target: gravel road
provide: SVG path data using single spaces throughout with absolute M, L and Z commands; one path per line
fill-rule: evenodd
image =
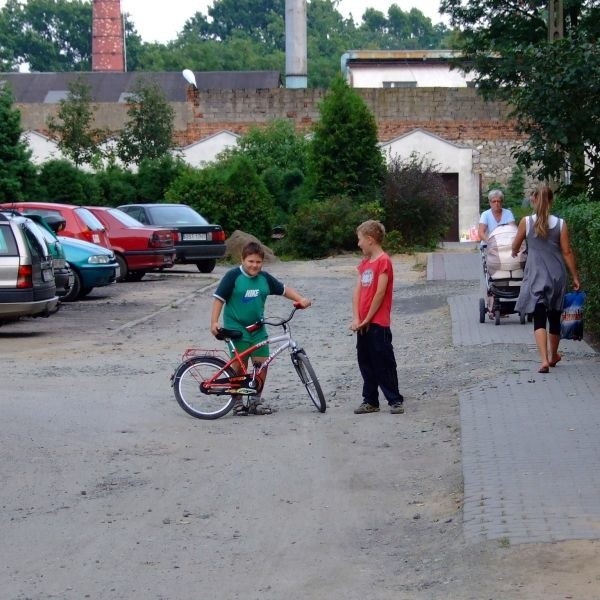
M 267 269 L 315 301 L 311 309 L 298 313 L 292 324 L 319 376 L 329 405 L 326 414 L 317 413 L 284 356 L 271 367 L 265 396 L 278 410 L 273 415 L 201 421 L 187 416 L 176 404 L 168 381 L 186 346 L 219 347 L 207 332 L 213 285 L 226 268 L 220 265 L 211 277 L 183 269 L 94 291 L 86 301 L 64 306 L 60 313 L 46 320 L 31 320 L 0 328 L 0 353 L 4 372 L 0 392 L 0 477 L 2 516 L 0 524 L 0 598 L 8 600 L 113 600 L 196 600 L 205 598 L 260 600 L 592 599 L 600 598 L 599 543 L 582 542 L 513 546 L 501 542 L 467 543 L 462 536 L 462 491 L 458 391 L 515 360 L 508 348 L 453 349 L 447 296 L 477 292 L 477 282 L 426 282 L 424 260 L 414 256 L 394 256 L 396 276 L 393 330 L 401 390 L 406 398 L 406 414 L 352 414 L 361 399 L 353 336 L 349 333 L 350 299 L 358 256 L 343 256 L 320 261 L 275 263 Z M 287 314 L 289 302 L 272 297 L 267 313 L 279 316 Z

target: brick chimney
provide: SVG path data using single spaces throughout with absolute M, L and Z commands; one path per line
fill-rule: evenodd
M 92 33 L 92 71 L 115 72 L 125 72 L 125 51 L 123 22 L 121 12 L 120 0 L 93 0 Z

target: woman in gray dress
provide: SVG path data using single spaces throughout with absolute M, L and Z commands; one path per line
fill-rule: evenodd
M 564 220 L 550 214 L 550 209 L 553 199 L 553 192 L 546 184 L 542 184 L 535 191 L 531 199 L 535 214 L 523 218 L 519 224 L 517 234 L 512 244 L 512 256 L 516 256 L 524 239 L 527 240 L 527 257 L 521 289 L 514 310 L 523 314 L 533 315 L 534 335 L 541 361 L 538 373 L 549 373 L 549 367 L 554 367 L 561 359 L 558 349 L 560 340 L 560 318 L 563 307 L 564 296 L 567 290 L 567 278 L 566 265 L 571 275 L 573 289 L 579 290 L 580 284 L 574 256 L 570 244 L 567 225 Z

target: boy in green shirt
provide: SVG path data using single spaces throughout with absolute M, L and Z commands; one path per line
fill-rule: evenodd
M 312 302 L 290 287 L 286 286 L 270 274 L 262 270 L 264 259 L 264 250 L 258 242 L 250 242 L 243 247 L 241 265 L 228 271 L 221 280 L 215 292 L 211 318 L 211 334 L 217 335 L 219 328 L 219 318 L 223 309 L 223 328 L 240 330 L 243 334 L 241 339 L 233 341 L 237 351 L 241 352 L 268 337 L 264 326 L 254 332 L 247 332 L 246 327 L 256 322 L 263 317 L 266 300 L 269 295 L 282 295 L 297 304 L 302 308 L 308 308 Z M 250 407 L 244 407 L 241 396 L 236 395 L 233 412 L 240 415 L 251 414 L 271 414 L 272 409 L 262 402 L 259 394 Z M 259 364 L 265 361 L 269 355 L 269 347 L 265 345 L 254 352 L 251 356 L 254 363 Z M 261 375 L 263 385 L 266 378 L 266 369 Z

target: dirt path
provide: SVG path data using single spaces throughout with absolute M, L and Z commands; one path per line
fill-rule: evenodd
M 395 257 L 396 283 L 393 331 L 402 391 L 406 396 L 407 414 L 353 415 L 361 396 L 352 335 L 347 330 L 356 256 L 305 263 L 276 263 L 269 270 L 316 300 L 313 307 L 294 318 L 294 333 L 304 345 L 320 378 L 330 406 L 324 415 L 316 413 L 284 357 L 270 371 L 266 397 L 280 410 L 268 417 L 226 417 L 213 422 L 196 421 L 178 409 L 168 382 L 183 348 L 192 345 L 215 347 L 207 332 L 211 277 L 181 274 L 114 288 L 83 303 L 67 307 L 60 317 L 0 330 L 0 353 L 4 370 L 0 400 L 3 416 L 0 426 L 1 499 L 0 596 L 8 600 L 49 599 L 197 600 L 201 598 L 286 600 L 563 599 L 592 600 L 600 598 L 597 542 L 575 542 L 511 547 L 502 543 L 467 544 L 462 537 L 460 439 L 457 392 L 469 383 L 485 378 L 491 366 L 509 368 L 512 358 L 506 348 L 481 351 L 452 348 L 447 295 L 471 292 L 475 285 L 458 282 L 427 283 L 414 257 Z M 288 303 L 278 298 L 270 299 L 271 314 L 286 314 Z

